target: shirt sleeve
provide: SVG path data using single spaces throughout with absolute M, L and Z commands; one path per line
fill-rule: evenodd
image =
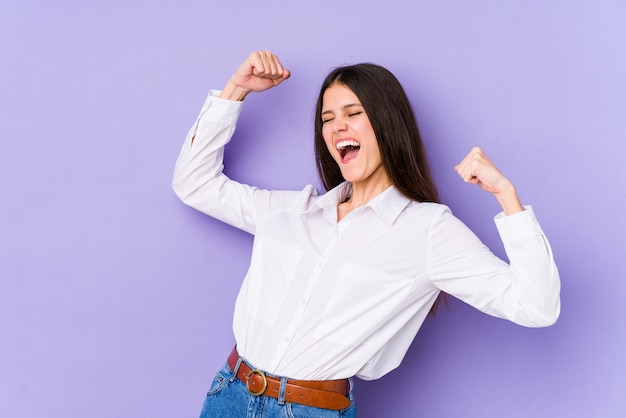
M 552 325 L 557 319 L 560 313 L 560 278 L 549 242 L 542 230 L 531 207 L 526 207 L 525 211 L 509 216 L 497 215 L 495 221 L 509 261 L 508 264 L 496 256 L 477 238 L 473 232 L 447 210 L 443 212 L 438 220 L 433 223 L 430 231 L 429 268 L 432 281 L 437 287 L 488 314 L 513 321 L 518 324 L 530 327 L 540 327 Z
M 259 219 L 273 212 L 294 204 L 302 196 L 303 192 L 312 194 L 311 186 L 302 191 L 270 191 L 233 181 L 223 173 L 224 148 L 232 138 L 243 103 L 219 98 L 219 91 L 211 90 L 198 117 L 187 134 L 175 166 L 172 187 L 179 198 L 186 204 L 225 223 L 253 234 Z

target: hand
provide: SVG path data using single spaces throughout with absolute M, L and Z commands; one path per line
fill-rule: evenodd
M 455 168 L 456 171 L 465 182 L 476 184 L 482 189 L 495 195 L 504 211 L 507 215 L 523 211 L 523 208 L 520 202 L 515 189 L 511 182 L 503 175 L 480 148 L 474 147 L 460 163 Z
M 492 193 L 497 193 L 507 186 L 508 181 L 504 176 L 489 159 L 483 151 L 479 147 L 474 147 L 459 164 L 455 166 L 455 170 L 465 182 L 476 184 L 486 191 Z
M 247 58 L 238 68 L 228 82 L 220 97 L 233 100 L 242 100 L 251 92 L 260 92 L 269 89 L 278 85 L 283 81 L 290 77 L 290 72 L 284 69 L 277 56 L 269 51 L 258 51 L 250 54 Z

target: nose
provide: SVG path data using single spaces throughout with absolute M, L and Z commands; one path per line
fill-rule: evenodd
M 343 119 L 337 118 L 336 118 L 333 124 L 333 132 L 336 133 L 344 131 L 347 129 L 347 125 Z

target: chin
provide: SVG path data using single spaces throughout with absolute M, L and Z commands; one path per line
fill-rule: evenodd
M 345 181 L 352 183 L 358 182 L 360 179 L 360 177 L 355 175 L 352 173 L 347 173 L 343 171 L 342 172 L 342 177 L 343 177 Z

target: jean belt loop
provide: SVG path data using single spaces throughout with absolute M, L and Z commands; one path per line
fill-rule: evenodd
M 235 367 L 233 371 L 233 374 L 230 379 L 231 383 L 236 379 L 237 379 L 237 374 L 241 364 L 242 364 L 243 358 L 239 356 Z
M 349 385 L 349 389 L 348 398 L 352 401 L 354 400 L 353 397 L 354 382 L 352 377 L 348 378 Z
M 281 377 L 278 398 L 278 404 L 282 406 L 285 402 L 285 396 L 286 390 L 287 378 L 283 377 Z

